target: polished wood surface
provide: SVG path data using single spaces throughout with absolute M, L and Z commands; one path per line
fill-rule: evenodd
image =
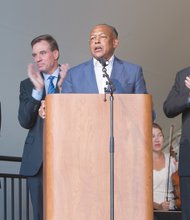
M 109 123 L 110 117 L 110 107 L 109 96 L 107 96 L 108 101 L 104 103 L 104 95 L 90 94 L 55 94 L 46 96 L 46 114 L 44 134 L 44 212 L 45 220 L 74 220 L 78 219 L 83 220 L 110 220 L 110 173 L 109 169 L 110 157 L 109 149 L 110 127 Z M 153 220 L 152 189 L 152 116 L 151 95 L 114 95 L 114 115 L 115 161 L 115 210 L 115 220 Z

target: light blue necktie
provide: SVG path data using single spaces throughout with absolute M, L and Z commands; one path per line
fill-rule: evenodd
M 53 81 L 55 77 L 56 76 L 50 76 L 49 75 L 48 80 L 50 80 L 48 90 L 48 94 L 52 94 L 55 93 L 55 87 L 53 83 Z

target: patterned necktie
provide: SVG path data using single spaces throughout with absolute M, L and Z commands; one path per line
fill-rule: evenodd
M 48 94 L 52 94 L 55 93 L 55 87 L 53 83 L 53 81 L 55 77 L 56 76 L 50 76 L 49 75 L 48 80 L 50 80 L 48 90 Z

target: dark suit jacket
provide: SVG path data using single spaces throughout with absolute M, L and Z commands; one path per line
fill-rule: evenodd
M 189 176 L 190 174 L 190 102 L 188 102 L 188 98 L 190 97 L 189 93 L 189 89 L 185 86 L 184 81 L 186 77 L 190 75 L 190 67 L 189 67 L 182 70 L 176 74 L 175 82 L 167 98 L 164 103 L 163 108 L 165 113 L 167 117 L 172 118 L 181 114 L 182 118 L 182 133 L 180 142 L 179 161 L 179 175 L 184 176 Z
M 22 157 L 22 161 L 20 170 L 20 174 L 26 176 L 32 176 L 36 174 L 39 170 L 42 164 L 42 159 L 43 155 L 42 151 L 43 141 L 43 120 L 42 118 L 38 116 L 38 110 L 41 104 L 41 101 L 35 100 L 32 96 L 33 85 L 30 80 L 29 78 L 22 81 L 21 80 L 20 87 L 19 105 L 18 118 L 19 122 L 22 127 L 29 130 L 28 134 L 25 141 L 23 153 Z M 42 100 L 45 98 L 45 88 L 44 90 L 44 94 Z M 58 92 L 58 88 L 56 88 L 56 92 Z
M 125 93 L 132 94 L 130 93 L 142 94 L 146 94 L 147 92 L 146 86 L 141 67 L 135 64 L 130 63 L 125 61 L 123 61 L 115 57 L 112 72 L 110 78 L 117 90 L 113 93 L 121 93 L 119 94 Z M 98 93 L 98 87 L 96 81 L 95 73 L 94 70 L 93 61 L 92 59 L 88 61 L 70 69 L 68 72 L 67 76 L 63 83 L 62 90 L 63 93 Z

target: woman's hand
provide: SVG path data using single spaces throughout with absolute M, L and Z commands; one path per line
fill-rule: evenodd
M 161 203 L 160 206 L 162 210 L 168 211 L 170 207 L 170 202 L 169 201 L 165 201 Z

